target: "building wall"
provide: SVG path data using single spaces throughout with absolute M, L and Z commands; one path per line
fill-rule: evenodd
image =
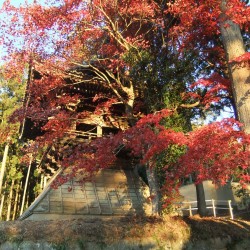
M 220 201 L 227 200 L 225 201 L 230 200 L 232 201 L 232 205 L 237 206 L 238 209 L 245 209 L 247 204 L 246 203 L 248 202 L 241 197 L 238 197 L 236 194 L 240 187 L 239 183 L 234 182 L 230 183 L 228 183 L 224 186 L 217 187 L 216 185 L 211 182 L 213 181 L 205 181 L 203 182 L 205 193 L 205 199 L 208 200 L 214 199 Z M 182 186 L 180 189 L 180 193 L 183 197 L 183 201 L 197 201 L 195 185 L 193 184 L 188 184 L 190 185 Z M 220 204 L 221 203 L 223 206 L 223 202 L 217 202 Z M 250 185 L 247 190 L 250 191 Z

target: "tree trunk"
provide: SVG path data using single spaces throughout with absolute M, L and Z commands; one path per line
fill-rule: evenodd
M 19 217 L 21 215 L 20 212 L 22 204 L 22 198 L 23 188 L 23 184 L 21 181 L 20 185 L 18 197 L 17 208 L 17 213 Z
M 8 204 L 7 213 L 6 221 L 9 221 L 10 219 L 11 212 L 12 202 L 13 194 L 14 184 L 14 180 L 12 180 L 10 191 Z
M 157 174 L 156 174 L 154 169 L 149 166 L 149 164 L 147 164 L 146 172 L 149 186 L 151 199 L 152 203 L 152 215 L 158 216 L 160 213 L 160 195 L 159 186 L 157 178 Z
M 4 190 L 3 194 L 2 192 L 0 207 L 0 220 L 4 219 L 3 218 L 4 206 L 5 204 L 4 203 L 6 196 L 6 191 Z M 7 185 L 7 184 L 6 180 L 4 184 L 4 189 L 6 189 Z
M 226 14 L 227 4 L 227 0 L 221 0 L 221 7 L 222 13 L 220 17 L 220 28 L 224 47 L 226 52 L 228 63 L 229 72 L 232 84 L 232 88 L 238 116 L 240 122 L 243 123 L 244 129 L 246 133 L 250 134 L 250 72 L 250 68 L 246 65 L 238 65 L 234 63 L 230 63 L 230 61 L 238 57 L 243 55 L 246 51 L 240 29 L 238 24 L 234 23 Z
M 126 88 L 126 92 L 129 98 L 128 98 L 127 102 L 123 103 L 125 104 L 125 112 L 127 116 L 128 120 L 128 124 L 131 126 L 134 126 L 136 124 L 137 120 L 133 115 L 133 111 L 135 98 L 134 87 L 132 83 L 130 83 L 130 87 L 124 88 L 125 90 Z
M 5 197 L 5 195 L 4 193 L 1 197 L 0 210 L 0 220 L 2 220 L 3 209 Z
M 203 183 L 200 183 L 195 185 L 196 189 L 197 201 L 198 210 L 198 214 L 202 217 L 207 215 L 206 203 L 205 199 L 205 195 Z
M 18 200 L 20 193 L 19 195 L 20 185 L 21 187 L 20 183 L 19 183 L 16 189 L 15 198 L 14 203 L 14 207 L 13 211 L 12 220 L 15 220 L 16 216 L 17 208 L 18 204 Z
M 30 172 L 33 158 L 34 157 L 30 156 L 30 160 L 28 168 L 27 176 L 26 177 L 24 190 L 23 195 L 22 203 L 20 213 L 21 216 L 22 214 L 24 209 L 26 194 L 28 184 Z
M 25 115 L 20 127 L 19 133 L 19 137 L 20 141 L 22 139 L 24 134 L 25 128 L 27 122 L 27 118 L 26 115 L 30 100 L 30 86 L 32 81 L 33 71 L 32 60 L 32 56 L 31 56 L 28 68 L 28 77 L 26 86 L 24 99 L 23 103 L 23 107 L 25 112 Z
M 10 138 L 8 136 L 7 141 L 5 147 L 3 158 L 1 167 L 0 178 L 0 196 L 2 192 L 2 190 L 3 181 L 4 177 L 5 171 L 7 159 L 8 155 L 9 145 Z

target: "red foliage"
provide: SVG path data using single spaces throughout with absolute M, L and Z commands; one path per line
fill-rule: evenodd
M 0 144 L 2 144 L 6 143 L 7 139 L 7 138 L 11 137 L 11 128 L 8 126 L 4 126 L 0 128 Z
M 8 57 L 12 57 L 13 53 L 19 53 L 21 51 L 27 55 L 27 59 L 23 61 L 22 65 L 29 60 L 30 55 L 34 56 L 36 54 L 47 60 L 53 56 L 54 66 L 63 61 L 68 65 L 72 65 L 72 62 L 80 62 L 90 59 L 87 54 L 91 55 L 91 50 L 100 55 L 108 55 L 108 65 L 112 64 L 111 58 L 118 57 L 121 62 L 123 53 L 131 47 L 142 48 L 146 46 L 145 33 L 141 25 L 148 23 L 152 17 L 153 19 L 158 7 L 152 0 L 143 1 L 133 0 L 128 2 L 126 1 L 94 1 L 64 0 L 58 7 L 52 4 L 48 1 L 46 6 L 35 3 L 26 7 L 14 8 L 7 0 L 2 8 L 1 13 L 7 16 L 6 20 L 1 20 L 1 27 L 3 28 L 0 35 L 2 43 L 8 50 Z M 104 38 L 108 39 L 109 43 L 103 42 Z M 18 44 L 12 42 L 14 37 Z M 128 22 L 128 16 L 131 21 Z
M 217 73 L 213 73 L 210 77 L 200 79 L 191 85 L 190 88 L 192 92 L 188 92 L 184 95 L 184 99 L 188 99 L 191 98 L 195 100 L 199 100 L 201 104 L 205 106 L 206 109 L 208 109 L 212 103 L 216 103 L 220 102 L 222 98 L 227 96 L 231 91 L 230 80 L 228 79 L 223 78 L 222 76 Z M 204 95 L 203 96 L 199 94 L 197 93 L 199 93 L 198 89 L 206 89 L 206 91 Z
M 169 11 L 175 15 L 179 20 L 179 24 L 173 27 L 172 32 L 178 37 L 182 36 L 182 42 L 184 47 L 196 46 L 195 43 L 197 42 L 207 44 L 207 41 L 213 36 L 220 33 L 218 22 L 221 17 L 221 1 L 213 0 L 208 1 L 204 0 L 200 1 L 190 0 L 178 0 L 169 5 Z M 228 18 L 241 25 L 247 27 L 248 23 L 248 19 L 250 12 L 250 7 L 245 3 L 239 0 L 228 0 L 225 14 L 226 14 Z
M 125 149 L 130 151 L 132 155 L 141 159 L 142 163 L 150 163 L 150 167 L 155 167 L 155 157 L 172 145 L 186 146 L 186 153 L 181 157 L 176 165 L 169 165 L 165 166 L 166 176 L 166 184 L 162 190 L 168 194 L 168 203 L 178 189 L 178 180 L 191 174 L 195 174 L 197 183 L 208 179 L 213 181 L 218 184 L 224 185 L 233 175 L 240 179 L 242 184 L 249 182 L 249 176 L 246 170 L 250 160 L 250 135 L 247 135 L 240 129 L 241 125 L 233 119 L 226 119 L 220 122 L 213 123 L 202 127 L 185 135 L 184 133 L 174 131 L 166 128 L 160 125 L 160 120 L 165 117 L 171 115 L 171 111 L 165 110 L 153 115 L 149 115 L 143 118 L 133 127 L 110 137 L 97 139 L 88 145 L 84 145 L 78 146 L 70 156 L 64 159 L 64 167 L 69 168 L 70 176 L 81 173 L 85 173 L 86 178 L 86 171 L 91 174 L 99 169 L 109 167 L 111 163 L 115 161 L 117 153 Z
M 224 1 L 212 0 L 208 1 L 204 0 L 199 1 L 191 0 L 178 0 L 168 4 L 169 8 L 165 11 L 168 13 L 172 13 L 177 20 L 177 24 L 173 26 L 170 33 L 173 38 L 175 38 L 175 46 L 179 49 L 180 55 L 188 50 L 197 52 L 203 61 L 212 72 L 224 72 L 223 75 L 227 75 L 225 68 L 229 67 L 226 63 L 226 54 L 219 39 L 220 33 L 220 24 L 223 19 L 229 19 L 240 25 L 243 30 L 248 31 L 249 25 L 250 6 L 246 4 L 246 2 L 238 0 L 232 0 Z M 202 77 L 197 83 L 203 85 L 203 88 L 208 87 L 206 94 L 206 96 L 197 95 L 197 92 L 188 94 L 188 97 L 199 99 L 201 104 L 205 105 L 205 109 L 210 107 L 211 103 L 221 101 L 221 92 L 218 96 L 218 92 L 225 90 L 228 92 L 224 96 L 231 95 L 231 89 L 221 81 L 222 77 L 219 81 L 217 73 L 217 80 L 209 78 L 204 79 L 203 74 Z M 232 62 L 249 64 L 249 56 L 247 52 L 246 54 L 232 61 Z M 222 9 L 222 2 L 226 3 L 225 9 Z
M 250 153 L 249 149 L 250 141 L 250 135 L 245 134 L 240 128 L 241 126 L 238 122 L 233 119 L 225 119 L 221 122 L 216 122 L 203 127 L 192 132 L 188 136 L 187 151 L 185 155 L 182 156 L 179 162 L 179 167 L 177 172 L 179 176 L 185 176 L 196 172 L 196 182 L 198 183 L 207 179 L 212 180 L 217 183 L 224 184 L 230 179 L 233 174 L 238 174 L 240 178 L 245 169 L 245 166 L 248 166 L 250 161 Z
M 87 116 L 86 112 L 75 113 L 64 108 L 71 103 L 76 104 L 81 98 L 79 94 L 69 95 L 64 92 L 67 70 L 73 66 L 88 62 L 94 58 L 97 62 L 98 67 L 108 71 L 110 78 L 115 79 L 114 73 L 119 73 L 116 81 L 110 82 L 112 93 L 122 89 L 122 93 L 116 96 L 116 100 L 120 98 L 124 102 L 128 101 L 122 95 L 129 97 L 128 84 L 122 85 L 120 79 L 130 67 L 129 62 L 125 58 L 128 52 L 138 53 L 143 49 L 148 49 L 149 45 L 155 46 L 149 37 L 150 31 L 156 27 L 165 28 L 160 15 L 160 7 L 152 0 L 132 0 L 128 1 L 104 0 L 83 1 L 79 0 L 63 0 L 60 6 L 47 5 L 46 7 L 35 3 L 30 6 L 15 8 L 7 0 L 1 10 L 0 14 L 7 15 L 5 19 L 1 19 L 0 42 L 8 50 L 5 58 L 10 64 L 5 78 L 10 78 L 18 72 L 23 72 L 29 62 L 41 75 L 41 79 L 33 81 L 28 90 L 31 100 L 29 105 L 16 113 L 21 120 L 25 117 L 31 118 L 35 121 L 46 121 L 43 130 L 47 132 L 36 141 L 39 148 L 65 137 L 74 120 Z M 172 114 L 172 110 L 162 110 L 154 114 L 150 114 L 142 118 L 134 127 L 109 137 L 97 139 L 90 143 L 75 145 L 64 150 L 61 163 L 65 172 L 57 182 L 61 183 L 76 175 L 87 178 L 100 169 L 109 167 L 116 158 L 116 154 L 125 148 L 145 163 L 150 162 L 152 168 L 155 164 L 155 157 L 173 144 L 186 146 L 186 154 L 181 157 L 177 166 L 165 166 L 167 179 L 164 190 L 170 194 L 178 179 L 193 173 L 197 175 L 197 182 L 207 179 L 223 184 L 229 179 L 231 175 L 237 173 L 243 183 L 250 180 L 245 168 L 249 165 L 249 135 L 245 134 L 239 129 L 240 125 L 234 120 L 227 120 L 205 126 L 188 134 L 178 133 L 161 125 L 161 120 Z M 219 20 L 221 16 L 220 1 L 214 0 L 177 0 L 168 3 L 165 14 L 174 16 L 176 21 L 169 33 L 170 37 L 174 38 L 181 57 L 181 53 L 187 49 L 196 50 L 203 60 L 212 59 L 214 65 L 225 66 L 225 55 L 220 46 L 214 42 L 214 37 L 219 34 Z M 206 95 L 202 97 L 192 93 L 191 97 L 200 99 L 207 108 L 211 102 L 219 101 L 218 95 L 222 91 L 230 91 L 229 81 L 216 73 L 209 77 L 198 80 L 191 88 L 201 86 L 207 89 Z M 249 7 L 240 0 L 229 0 L 226 15 L 246 29 L 249 12 Z M 114 95 L 109 94 L 103 102 L 101 96 L 92 99 L 98 102 L 96 113 L 101 112 L 109 112 L 111 105 L 115 100 Z M 234 60 L 234 62 L 249 62 L 249 52 Z

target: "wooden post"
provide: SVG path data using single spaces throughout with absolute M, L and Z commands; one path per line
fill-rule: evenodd
M 46 187 L 47 183 L 47 181 L 48 177 L 46 175 L 44 176 L 43 189 Z
M 43 188 L 44 190 L 44 184 L 43 186 L 44 182 L 44 175 L 42 172 L 40 182 L 40 189 L 39 193 L 42 192 Z
M 103 134 L 102 127 L 100 125 L 97 125 L 97 137 L 102 137 L 102 132 Z
M 192 216 L 193 216 L 192 209 L 192 207 L 190 203 L 189 206 L 189 215 Z
M 216 213 L 215 200 L 213 198 L 212 201 L 213 213 L 214 217 L 216 217 Z
M 233 209 L 231 205 L 231 200 L 228 200 L 228 204 L 231 218 L 233 220 L 234 219 L 233 210 Z

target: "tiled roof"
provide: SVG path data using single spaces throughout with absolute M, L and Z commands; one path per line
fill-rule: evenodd
M 131 214 L 149 215 L 151 207 L 150 203 L 148 201 L 149 192 L 148 188 L 133 171 L 132 169 L 125 170 L 109 169 L 99 171 L 99 172 L 92 182 L 79 183 L 75 180 L 72 180 L 64 184 L 57 189 L 53 189 L 49 186 L 37 199 L 34 203 L 20 218 L 21 219 L 30 218 L 28 219 L 36 218 L 40 216 L 45 220 L 47 215 L 50 220 L 52 214 L 68 215 L 87 216 L 87 215 L 98 216 L 104 215 L 108 216 L 117 215 L 121 216 Z

